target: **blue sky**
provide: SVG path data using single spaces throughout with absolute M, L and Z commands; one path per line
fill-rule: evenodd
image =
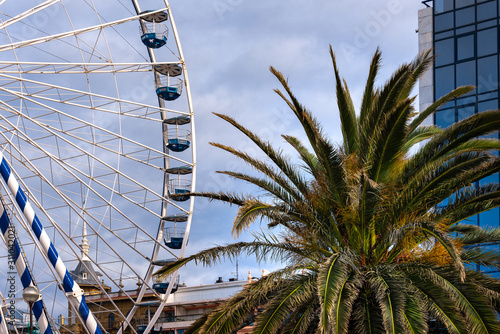
M 284 133 L 302 136 L 298 124 L 282 101 L 272 90 L 279 87 L 277 81 L 268 70 L 271 65 L 284 73 L 299 100 L 315 114 L 335 142 L 342 141 L 334 91 L 332 64 L 328 53 L 329 43 L 334 48 L 341 74 L 347 80 L 355 105 L 360 99 L 371 57 L 378 45 L 383 53 L 382 71 L 378 80 L 383 81 L 403 62 L 412 60 L 418 52 L 417 24 L 417 11 L 425 6 L 419 1 L 396 0 L 384 1 L 360 0 L 342 0 L 331 2 L 315 0 L 270 1 L 226 0 L 211 0 L 202 2 L 188 1 L 171 3 L 187 63 L 194 101 L 198 151 L 198 173 L 197 190 L 204 191 L 254 192 L 255 189 L 216 173 L 217 170 L 236 170 L 252 172 L 243 163 L 236 161 L 228 154 L 209 145 L 208 142 L 219 142 L 260 155 L 258 151 L 235 130 L 211 113 L 215 112 L 229 115 L 291 154 L 280 135 Z M 230 232 L 236 208 L 197 198 L 188 254 L 201 249 L 234 241 Z M 188 285 L 212 283 L 219 275 L 228 280 L 234 270 L 234 264 L 228 263 L 209 269 L 191 266 L 181 274 Z M 256 264 L 252 260 L 241 258 L 239 262 L 239 278 L 246 277 L 250 269 L 253 276 L 260 276 L 262 268 L 270 270 L 280 264 Z M 240 239 L 251 240 L 251 235 L 245 234 Z

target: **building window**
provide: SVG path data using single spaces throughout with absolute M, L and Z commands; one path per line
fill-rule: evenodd
M 464 106 L 457 108 L 457 121 L 460 121 L 475 114 L 475 105 L 471 105 L 469 106 Z
M 109 328 L 113 328 L 115 320 L 115 316 L 114 313 L 110 313 L 108 316 L 108 326 Z
M 479 31 L 477 34 L 477 49 L 478 57 L 497 53 L 497 28 L 496 28 Z
M 499 86 L 498 79 L 498 57 L 495 55 L 490 57 L 482 58 L 478 59 L 478 69 L 477 78 L 478 82 L 477 84 L 479 93 L 483 93 L 498 90 Z
M 435 124 L 441 128 L 445 128 L 451 125 L 455 122 L 455 109 L 447 109 L 445 110 L 440 110 L 435 113 Z
M 456 27 L 462 26 L 474 23 L 475 21 L 475 7 L 470 7 L 460 10 L 455 11 L 455 23 Z
M 436 57 L 435 64 L 436 66 L 440 66 L 450 64 L 454 62 L 455 47 L 454 46 L 454 38 L 451 38 L 435 42 L 435 53 Z
M 82 275 L 82 279 L 87 279 L 87 273 L 83 272 Z
M 455 80 L 455 74 L 454 65 L 450 65 L 452 66 L 448 66 L 435 69 L 435 98 L 437 99 L 453 90 L 456 87 L 454 86 Z
M 462 60 L 472 58 L 476 55 L 474 54 L 475 48 L 475 35 L 473 34 L 468 34 L 470 35 L 462 36 L 457 38 L 457 60 Z
M 497 9 L 497 5 L 496 0 L 492 2 L 485 3 L 477 6 L 477 21 L 481 21 L 489 19 L 496 17 Z
M 453 12 L 449 12 L 451 13 L 442 14 L 438 16 L 435 16 L 434 23 L 434 27 L 436 32 L 439 31 L 447 30 L 453 28 L 454 23 L 453 16 Z
M 173 311 L 167 311 L 163 313 L 165 317 L 167 322 L 175 322 L 175 312 Z
M 478 112 L 482 112 L 482 111 L 498 109 L 498 100 L 488 100 L 490 101 L 482 102 L 478 103 Z
M 474 0 L 456 0 L 456 8 L 461 8 L 467 6 L 472 5 L 474 4 Z
M 434 9 L 435 13 L 439 13 L 451 10 L 453 9 L 454 0 L 434 0 Z
M 476 60 L 466 62 L 457 64 L 456 69 L 456 87 L 468 85 L 476 86 Z M 473 94 L 476 92 L 474 91 L 471 93 Z

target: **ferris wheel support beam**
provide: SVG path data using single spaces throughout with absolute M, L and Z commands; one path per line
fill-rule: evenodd
M 6 316 L 8 313 L 8 311 L 4 312 L 3 307 L 7 308 L 6 302 L 1 292 L 0 293 L 0 334 L 9 334 L 6 321 Z
M 103 334 L 93 314 L 88 307 L 83 294 L 83 290 L 79 287 L 78 283 L 74 282 L 45 230 L 42 225 L 23 191 L 20 187 L 12 172 L 11 168 L 8 164 L 2 152 L 0 152 L 0 173 L 4 181 L 15 198 L 18 205 L 31 227 L 44 251 L 45 255 L 50 259 L 51 263 L 59 277 L 63 283 L 64 291 L 68 299 L 79 312 L 83 319 L 87 328 L 91 334 Z
M 36 286 L 30 271 L 24 258 L 17 240 L 15 232 L 2 202 L 0 199 L 0 227 L 2 234 L 2 238 L 7 248 L 12 255 L 15 267 L 24 289 L 31 285 Z M 40 297 L 33 305 L 33 312 L 37 322 L 43 334 L 51 334 L 52 332 L 41 295 Z M 1 327 L 0 329 L 0 334 L 1 334 Z
M 28 17 L 56 3 L 60 2 L 60 0 L 48 0 L 43 3 L 12 18 L 0 24 L 0 29 L 3 29 L 10 25 L 15 23 Z

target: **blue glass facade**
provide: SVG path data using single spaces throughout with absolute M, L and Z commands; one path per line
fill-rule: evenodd
M 487 110 L 499 108 L 499 34 L 499 0 L 488 1 L 480 0 L 434 0 L 433 7 L 433 42 L 435 54 L 434 76 L 434 99 L 438 98 L 457 87 L 465 85 L 473 85 L 476 89 L 467 95 L 448 103 L 434 115 L 434 124 L 442 127 L 446 127 L 470 115 Z M 483 227 L 500 227 L 500 212 L 498 208 L 480 214 L 468 219 L 467 223 L 474 224 Z M 499 182 L 499 174 L 480 180 L 476 185 Z M 491 245 L 495 250 L 500 251 L 500 245 Z M 479 267 L 475 269 L 488 271 L 488 268 Z M 491 273 L 499 277 L 500 273 Z

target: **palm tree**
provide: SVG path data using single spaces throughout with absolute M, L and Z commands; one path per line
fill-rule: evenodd
M 296 151 L 299 163 L 294 162 L 277 149 L 228 116 L 217 115 L 238 129 L 261 149 L 267 159 L 260 160 L 229 146 L 212 144 L 243 160 L 258 172 L 257 176 L 230 171 L 219 172 L 258 187 L 266 196 L 258 196 L 223 193 L 192 193 L 239 206 L 232 232 L 237 237 L 259 218 L 268 221 L 268 227 L 251 242 L 240 242 L 208 249 L 165 266 L 156 275 L 168 275 L 191 261 L 209 266 L 225 259 L 234 259 L 241 254 L 253 255 L 260 261 L 282 261 L 286 266 L 250 284 L 211 313 L 195 322 L 186 333 L 234 333 L 250 316 L 254 322 L 254 333 L 428 333 L 430 323 L 440 323 L 451 333 L 500 333 L 497 313 L 500 309 L 500 282 L 480 272 L 469 269 L 479 265 L 500 269 L 500 254 L 484 246 L 500 242 L 500 229 L 483 229 L 460 221 L 500 205 L 500 190 L 497 183 L 473 188 L 473 183 L 500 170 L 500 159 L 494 152 L 500 149 L 500 140 L 487 137 L 500 129 L 500 114 L 498 110 L 479 113 L 443 129 L 432 126 L 422 126 L 422 122 L 448 101 L 470 91 L 472 87 L 460 87 L 441 98 L 424 111 L 416 112 L 413 106 L 412 88 L 432 61 L 430 52 L 423 53 L 412 62 L 402 65 L 382 87 L 376 88 L 375 83 L 382 55 L 377 49 L 372 60 L 359 112 L 355 111 L 346 83 L 340 77 L 333 51 L 330 46 L 343 139 L 342 145 L 335 145 L 327 137 L 313 114 L 298 102 L 282 73 L 270 68 L 285 90 L 276 90 L 302 124 L 307 143 L 289 135 L 283 135 L 284 140 Z

